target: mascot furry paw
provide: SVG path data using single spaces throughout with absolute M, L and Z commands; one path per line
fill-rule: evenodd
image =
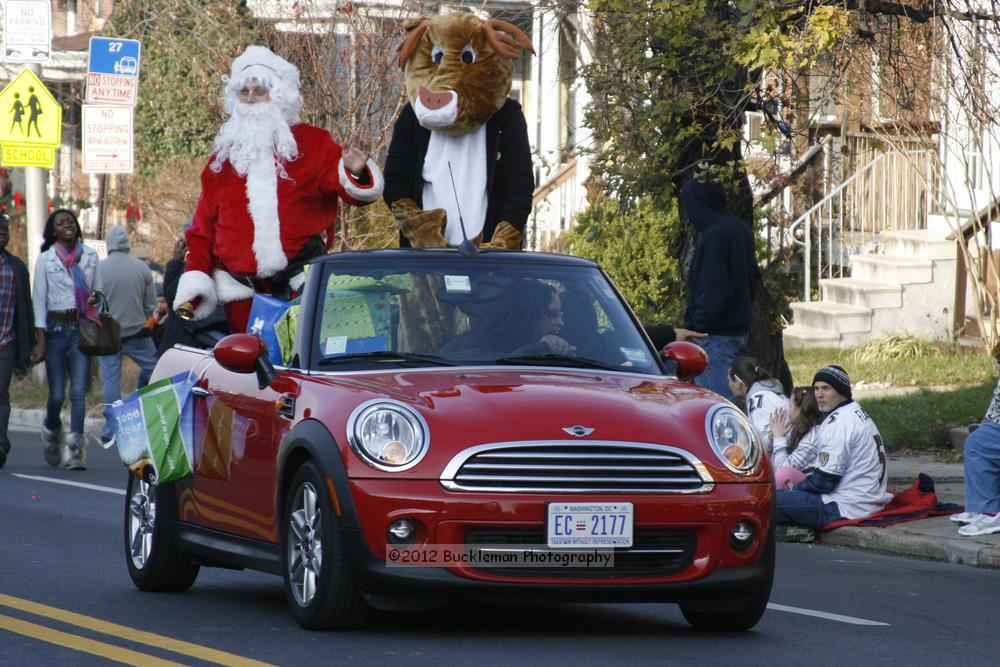
M 407 35 L 399 50 L 398 63 L 405 71 L 405 84 L 408 100 L 395 125 L 385 168 L 385 198 L 401 231 L 400 246 L 427 247 L 457 246 L 465 239 L 475 239 L 482 247 L 521 249 L 524 228 L 530 213 L 534 181 L 526 123 L 519 103 L 507 97 L 511 87 L 514 62 L 524 49 L 535 53 L 524 32 L 504 21 L 482 19 L 470 13 L 458 12 L 431 18 L 421 18 L 407 23 Z

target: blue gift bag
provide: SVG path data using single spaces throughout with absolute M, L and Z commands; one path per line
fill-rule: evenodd
M 266 343 L 268 350 L 268 357 L 272 364 L 282 365 L 284 363 L 283 352 L 278 336 L 278 325 L 288 310 L 295 305 L 296 301 L 286 301 L 272 296 L 254 293 L 253 300 L 248 322 L 247 331 L 261 337 Z

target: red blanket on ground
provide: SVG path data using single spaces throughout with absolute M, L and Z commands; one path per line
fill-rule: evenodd
M 921 472 L 912 486 L 903 491 L 895 493 L 892 499 L 882 511 L 860 519 L 842 519 L 824 526 L 821 530 L 826 531 L 845 526 L 869 526 L 880 527 L 936 516 L 948 515 L 965 510 L 963 506 L 953 503 L 940 503 L 936 496 L 933 478 Z

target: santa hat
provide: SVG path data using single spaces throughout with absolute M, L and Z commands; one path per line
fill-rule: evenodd
M 274 53 L 266 47 L 251 45 L 233 61 L 230 74 L 222 77 L 225 83 L 224 104 L 226 112 L 231 114 L 238 99 L 238 91 L 251 81 L 256 81 L 268 88 L 271 99 L 279 105 L 286 119 L 291 123 L 298 122 L 302 103 L 299 90 L 300 82 L 300 75 L 297 67 Z

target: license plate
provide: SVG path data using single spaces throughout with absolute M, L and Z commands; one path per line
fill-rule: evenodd
M 577 503 L 548 503 L 546 520 L 547 545 L 551 548 L 608 548 L 633 546 L 633 503 L 594 503 L 581 502 Z

